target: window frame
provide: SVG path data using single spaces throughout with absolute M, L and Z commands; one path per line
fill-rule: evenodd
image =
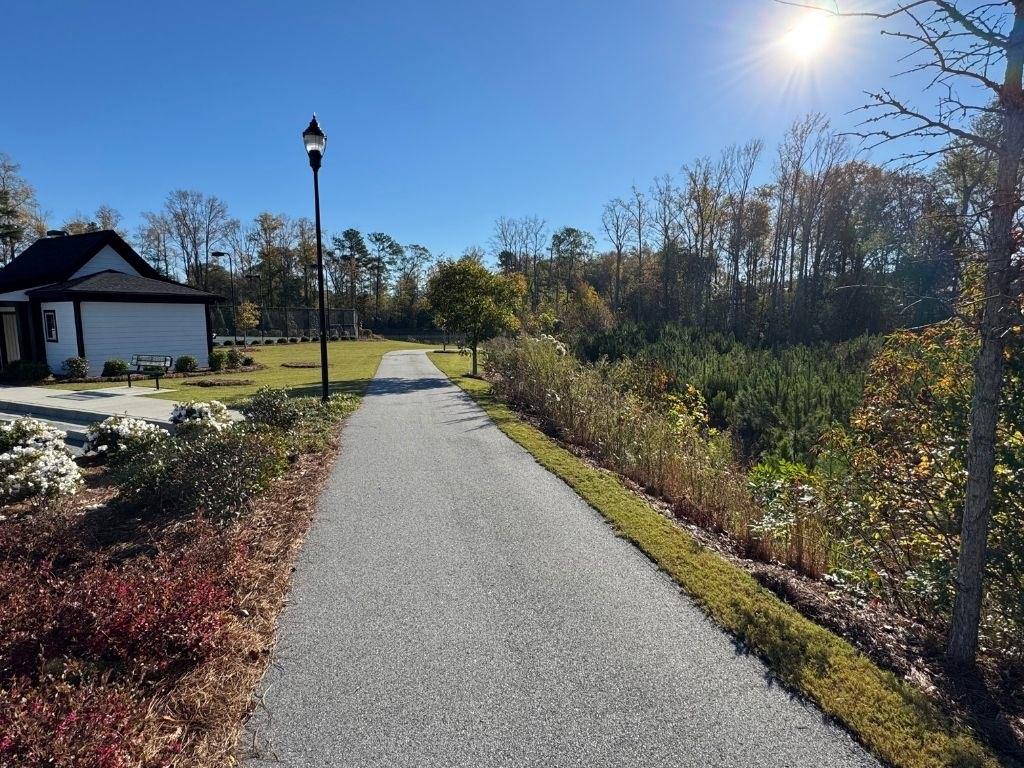
M 50 309 L 44 309 L 43 314 L 44 338 L 47 343 L 59 343 L 59 334 L 56 314 L 56 310 Z M 50 333 L 51 329 L 48 320 L 52 318 L 52 339 Z

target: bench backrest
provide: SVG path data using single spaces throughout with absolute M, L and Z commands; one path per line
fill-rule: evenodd
M 147 354 L 133 354 L 131 360 L 131 365 L 138 370 L 155 369 L 169 370 L 173 363 L 172 356 Z

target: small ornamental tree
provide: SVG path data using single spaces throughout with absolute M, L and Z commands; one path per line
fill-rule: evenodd
M 240 332 L 243 337 L 247 337 L 250 331 L 256 328 L 260 324 L 261 314 L 259 306 L 250 301 L 244 301 L 235 309 L 235 323 L 236 329 Z
M 526 293 L 525 281 L 521 274 L 495 275 L 473 258 L 463 258 L 457 261 L 442 262 L 429 282 L 426 297 L 436 324 L 450 331 L 464 334 L 472 355 L 472 376 L 478 374 L 477 355 L 479 344 L 502 333 L 514 331 L 520 327 L 516 312 L 521 306 Z

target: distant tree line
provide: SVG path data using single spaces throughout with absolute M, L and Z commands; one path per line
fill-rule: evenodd
M 601 249 L 595 234 L 573 226 L 551 227 L 539 216 L 497 219 L 489 250 L 501 273 L 523 275 L 527 285 L 527 312 L 543 323 L 601 331 L 618 319 L 653 326 L 680 324 L 726 333 L 756 345 L 839 340 L 932 322 L 947 316 L 959 293 L 964 252 L 982 248 L 983 228 L 978 226 L 994 182 L 992 159 L 974 145 L 951 145 L 931 171 L 889 168 L 855 158 L 848 142 L 821 114 L 812 114 L 794 122 L 772 154 L 759 139 L 700 158 L 606 203 L 601 214 Z M 135 232 L 124 232 L 120 212 L 101 204 L 91 216 L 76 213 L 58 227 L 72 233 L 99 227 L 119 230 L 160 272 L 196 287 L 264 307 L 316 308 L 316 249 L 312 221 L 264 211 L 247 223 L 232 216 L 225 200 L 193 190 L 173 190 L 159 211 L 144 212 Z M 423 298 L 427 280 L 438 259 L 422 244 L 402 244 L 388 233 L 350 230 L 324 236 L 328 307 L 357 309 L 370 327 L 425 327 L 431 321 Z M 13 160 L 0 154 L 0 257 L 4 263 L 47 230 L 47 216 Z M 473 247 L 466 253 L 480 260 L 485 252 Z
M 592 234 L 570 226 L 552 230 L 537 216 L 498 219 L 490 243 L 501 270 L 525 276 L 534 312 L 550 311 L 557 319 L 570 312 L 582 286 L 590 286 L 619 318 L 654 326 L 676 323 L 731 334 L 754 345 L 839 340 L 932 322 L 947 316 L 960 290 L 962 254 L 980 246 L 978 221 L 994 180 L 991 159 L 973 146 L 951 145 L 931 171 L 885 167 L 854 157 L 849 142 L 818 113 L 796 120 L 770 158 L 760 138 L 724 149 L 717 157 L 703 157 L 608 202 L 601 213 L 603 250 Z M 768 181 L 755 183 L 762 165 L 770 168 Z
M 225 200 L 193 190 L 175 190 L 169 193 L 161 210 L 142 213 L 142 222 L 133 233 L 122 228 L 123 215 L 108 205 L 100 205 L 92 216 L 77 213 L 56 227 L 71 234 L 100 229 L 113 229 L 130 241 L 147 260 L 164 275 L 201 289 L 217 293 L 239 305 L 248 301 L 262 308 L 314 309 L 318 306 L 315 232 L 312 220 L 263 211 L 248 223 L 231 216 Z M 327 306 L 332 309 L 357 308 L 364 323 L 371 327 L 421 328 L 431 325 L 424 299 L 427 278 L 437 259 L 423 244 L 403 244 L 385 232 L 362 233 L 352 228 L 337 234 L 324 237 Z M 49 215 L 40 208 L 34 189 L 19 173 L 19 167 L 9 156 L 0 154 L 0 264 L 4 264 L 48 230 Z

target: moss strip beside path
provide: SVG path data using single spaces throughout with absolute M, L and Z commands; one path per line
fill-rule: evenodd
M 759 656 L 781 681 L 799 691 L 844 725 L 875 755 L 900 768 L 966 768 L 999 766 L 999 762 L 970 733 L 956 728 L 922 692 L 877 666 L 840 637 L 814 623 L 760 585 L 743 570 L 706 548 L 623 486 L 617 476 L 589 465 L 519 418 L 491 394 L 489 383 L 467 376 L 467 359 L 456 354 L 428 353 L 432 361 L 483 408 L 503 432 L 533 455 L 540 464 L 563 480 L 678 583 L 720 624 Z

